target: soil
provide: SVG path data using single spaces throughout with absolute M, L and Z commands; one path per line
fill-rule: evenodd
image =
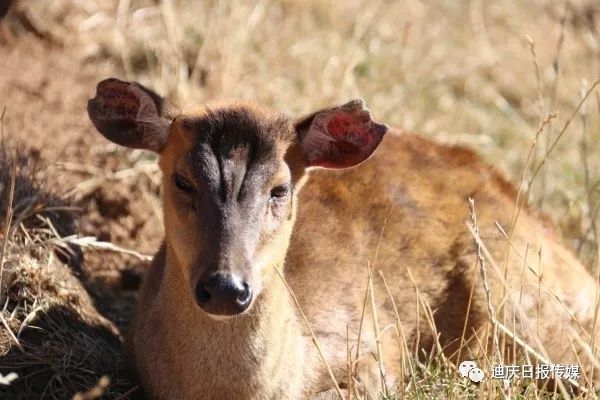
M 151 256 L 162 240 L 162 220 L 160 208 L 159 172 L 153 165 L 153 156 L 142 152 L 133 152 L 118 148 L 97 133 L 87 117 L 86 110 L 87 99 L 93 96 L 96 82 L 110 76 L 119 76 L 123 72 L 111 59 L 80 54 L 73 38 L 59 44 L 26 34 L 12 38 L 11 43 L 0 45 L 0 112 L 2 116 L 1 136 L 6 145 L 36 155 L 44 186 L 75 208 L 75 226 L 80 235 L 88 236 Z M 26 329 L 20 338 L 31 363 L 18 370 L 21 377 L 7 389 L 0 388 L 0 398 L 3 390 L 8 390 L 9 398 L 19 398 L 19 393 L 30 393 L 25 398 L 63 398 L 65 390 L 52 392 L 54 386 L 61 386 L 54 375 L 31 361 L 35 359 L 59 360 L 65 354 L 48 354 L 48 342 L 64 339 L 65 343 L 83 336 L 96 339 L 96 344 L 107 357 L 103 362 L 108 366 L 120 357 L 120 348 L 136 299 L 136 293 L 148 263 L 130 255 L 85 247 L 80 265 L 62 272 L 70 275 L 67 280 L 81 283 L 70 288 L 74 297 L 92 300 L 85 312 L 97 315 L 93 324 L 81 317 L 82 313 L 66 305 L 52 308 L 36 319 L 36 326 L 46 328 L 45 334 Z M 95 379 L 107 374 L 118 387 L 113 388 L 112 394 L 125 393 L 135 385 L 122 377 L 121 367 L 106 368 L 94 371 Z M 22 351 L 11 347 L 0 360 L 0 364 L 11 365 L 10 360 L 24 360 Z M 63 389 L 84 390 L 86 382 L 62 382 Z M 61 333 L 62 339 L 51 336 L 57 320 L 70 331 Z M 82 361 L 81 369 L 86 367 L 86 361 Z

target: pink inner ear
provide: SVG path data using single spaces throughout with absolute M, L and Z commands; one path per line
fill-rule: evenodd
M 363 102 L 358 100 L 318 114 L 314 119 L 312 124 L 302 141 L 302 146 L 310 166 L 318 166 L 328 168 L 346 168 L 356 165 L 369 158 L 381 141 L 388 128 L 384 125 L 378 124 L 371 119 L 370 112 L 364 106 Z
M 96 116 L 97 119 L 107 122 L 120 122 L 134 126 L 140 123 L 147 123 L 156 121 L 159 117 L 159 113 L 156 106 L 148 94 L 140 88 L 132 83 L 115 80 L 107 80 L 99 84 L 97 88 L 97 93 L 94 99 L 97 105 L 96 109 L 99 111 Z
M 370 119 L 369 115 L 363 114 L 361 115 L 340 113 L 333 115 L 327 126 L 327 130 L 332 137 L 338 140 L 345 141 L 360 140 L 363 145 L 368 143 L 373 137 L 370 131 L 369 126 Z M 353 134 L 356 136 L 351 136 Z
M 123 82 L 115 80 L 108 80 L 100 83 L 97 88 L 97 93 L 94 100 L 98 103 L 99 109 L 105 114 L 97 116 L 108 121 L 123 120 L 131 121 L 134 124 L 140 105 L 140 90 L 133 85 L 127 82 Z

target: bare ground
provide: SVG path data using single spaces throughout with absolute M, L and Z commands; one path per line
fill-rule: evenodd
M 2 130 L 5 143 L 4 156 L 0 163 L 3 176 L 0 185 L 0 210 L 4 223 L 10 195 L 11 170 L 15 164 L 18 178 L 12 204 L 27 203 L 40 196 L 21 229 L 13 224 L 4 272 L 1 300 L 5 310 L 3 315 L 17 339 L 0 326 L 0 373 L 16 372 L 20 377 L 8 387 L 0 387 L 0 395 L 13 399 L 55 398 L 65 399 L 94 387 L 102 376 L 111 377 L 106 397 L 115 398 L 135 387 L 127 378 L 121 354 L 122 332 L 130 317 L 140 279 L 147 262 L 119 252 L 82 248 L 84 255 L 68 265 L 59 260 L 60 252 L 36 250 L 37 245 L 54 251 L 51 241 L 57 239 L 53 234 L 40 231 L 49 229 L 35 217 L 58 204 L 70 210 L 52 223 L 61 236 L 78 235 L 96 237 L 98 241 L 115 243 L 149 255 L 160 244 L 162 230 L 156 170 L 137 167 L 151 162 L 144 153 L 132 158 L 100 138 L 87 121 L 85 105 L 97 81 L 118 69 L 109 62 L 85 62 L 80 59 L 80 54 L 29 35 L 22 35 L 8 46 L 0 47 L 0 94 L 5 99 Z M 111 176 L 121 170 L 131 170 L 125 178 Z M 33 186 L 27 193 L 19 189 L 26 185 Z M 22 210 L 14 207 L 16 220 Z

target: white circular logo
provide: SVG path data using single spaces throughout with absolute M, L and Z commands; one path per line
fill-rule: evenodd
M 458 370 L 460 374 L 464 378 L 468 378 L 473 382 L 478 383 L 482 381 L 484 377 L 484 373 L 482 369 L 478 368 L 477 364 L 473 361 L 464 361 L 459 364 Z
M 484 371 L 477 367 L 474 367 L 469 371 L 468 376 L 471 381 L 477 383 L 483 381 L 484 375 Z

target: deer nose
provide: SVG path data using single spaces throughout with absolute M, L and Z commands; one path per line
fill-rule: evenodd
M 205 278 L 200 279 L 196 287 L 196 299 L 199 306 L 206 312 L 210 314 L 217 315 L 230 316 L 240 314 L 248 308 L 252 300 L 252 291 L 249 285 L 233 275 L 228 274 L 214 273 Z

